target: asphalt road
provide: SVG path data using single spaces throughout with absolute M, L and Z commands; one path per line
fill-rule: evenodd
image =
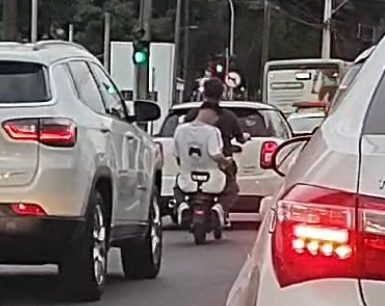
M 150 305 L 163 306 L 223 306 L 228 292 L 255 238 L 256 231 L 236 231 L 226 232 L 224 241 L 211 242 L 204 246 L 194 246 L 191 235 L 178 231 L 165 231 L 165 237 L 164 254 L 162 270 L 158 278 L 154 280 L 138 281 L 124 281 L 122 274 L 118 251 L 113 250 L 110 257 L 110 261 L 108 285 L 101 302 L 91 304 L 97 306 L 146 306 Z M 8 267 L 0 266 L 0 306 L 9 306 L 62 305 L 72 305 L 58 298 L 60 289 L 55 267 Z

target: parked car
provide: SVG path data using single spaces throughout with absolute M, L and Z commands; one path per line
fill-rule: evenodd
M 296 111 L 287 118 L 290 125 L 293 131 L 294 135 L 299 136 L 306 134 L 311 134 L 314 130 L 320 126 L 325 118 L 326 114 L 326 104 L 321 102 L 316 101 L 314 102 L 301 102 L 293 104 L 297 108 Z
M 251 140 L 245 144 L 233 143 L 234 157 L 238 167 L 237 179 L 240 189 L 240 197 L 238 202 L 233 208 L 230 215 L 232 221 L 260 221 L 259 206 L 260 200 L 265 196 L 273 194 L 282 181 L 269 167 L 272 154 L 281 142 L 292 137 L 292 132 L 282 113 L 272 106 L 254 102 L 222 102 L 221 106 L 234 112 L 239 119 L 244 132 L 251 134 Z M 190 102 L 174 106 L 165 120 L 159 133 L 155 139 L 163 147 L 164 161 L 161 189 L 161 207 L 164 215 L 170 215 L 175 219 L 175 214 L 173 204 L 173 190 L 178 169 L 173 153 L 173 135 L 178 124 L 182 123 L 186 114 L 192 109 L 198 108 L 202 102 Z
M 120 247 L 123 269 L 127 278 L 155 278 L 160 270 L 162 248 L 162 235 L 158 201 L 156 176 L 160 171 L 159 151 L 150 136 L 137 127 L 135 121 L 145 121 L 158 119 L 160 111 L 157 105 L 149 102 L 137 102 L 133 105 L 134 113 L 130 113 L 117 88 L 97 59 L 82 47 L 72 43 L 60 41 L 45 41 L 34 44 L 0 43 L 0 264 L 58 264 L 60 276 L 66 282 L 64 286 L 73 297 L 84 300 L 97 300 L 101 297 L 106 281 L 108 253 L 110 247 Z
M 282 187 L 266 204 L 270 202 L 254 247 L 228 297 L 227 305 L 286 306 L 290 305 L 305 306 L 310 304 L 326 306 L 379 306 L 383 304 L 382 298 L 385 287 L 385 178 L 384 174 L 385 154 L 385 122 L 383 118 L 385 111 L 385 60 L 383 55 L 385 51 L 384 38 L 358 71 L 353 81 L 346 89 L 338 104 L 313 136 L 294 139 L 283 144 L 276 151 L 272 164 L 277 173 L 286 177 Z

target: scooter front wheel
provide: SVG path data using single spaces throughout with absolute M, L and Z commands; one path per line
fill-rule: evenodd
M 200 224 L 196 224 L 193 229 L 194 240 L 196 245 L 201 245 L 206 243 L 206 230 L 204 226 Z
M 217 240 L 221 240 L 222 238 L 222 233 L 221 229 L 215 229 L 214 232 L 214 238 Z

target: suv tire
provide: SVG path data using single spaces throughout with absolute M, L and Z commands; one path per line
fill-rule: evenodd
M 108 230 L 104 199 L 98 191 L 94 191 L 90 198 L 89 211 L 86 222 L 86 231 L 79 244 L 59 266 L 59 272 L 64 282 L 65 288 L 71 298 L 81 301 L 96 301 L 100 299 L 104 289 L 106 281 L 107 269 L 108 249 L 107 236 Z
M 140 240 L 125 243 L 121 248 L 121 256 L 123 269 L 126 279 L 151 279 L 156 278 L 159 273 L 162 259 L 162 225 L 157 192 L 153 192 L 149 213 L 148 230 L 145 238 Z

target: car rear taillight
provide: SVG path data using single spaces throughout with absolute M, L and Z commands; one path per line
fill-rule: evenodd
M 366 196 L 361 196 L 359 200 L 359 215 L 361 220 L 360 225 L 360 231 L 363 233 L 360 236 L 359 248 L 363 250 L 361 258 L 362 258 L 361 269 L 360 274 L 361 278 L 377 280 L 385 280 L 385 203 L 385 199 Z
M 8 121 L 3 123 L 3 128 L 11 139 L 18 141 L 36 141 L 49 146 L 71 147 L 75 145 L 76 141 L 76 126 L 72 120 L 60 118 L 50 118 L 48 119 L 25 119 Z
M 275 270 L 279 283 L 283 287 L 313 279 L 337 277 L 352 277 L 356 274 L 357 260 L 355 229 L 355 208 L 356 198 L 353 194 L 305 185 L 297 185 L 279 202 L 275 213 L 274 226 L 272 237 L 272 256 Z
M 331 278 L 355 278 L 377 280 L 385 280 L 385 199 L 356 194 L 319 187 L 304 185 L 297 185 L 279 202 L 272 224 L 272 254 L 274 269 L 279 283 L 283 287 L 309 280 Z
M 267 141 L 262 144 L 260 159 L 261 168 L 267 169 L 271 167 L 272 159 L 272 157 L 274 153 L 278 147 L 278 145 L 276 142 L 272 141 Z
M 14 213 L 19 216 L 30 217 L 40 217 L 45 216 L 47 215 L 43 208 L 36 204 L 20 203 L 16 203 L 18 204 L 11 204 L 10 207 L 13 212 Z

